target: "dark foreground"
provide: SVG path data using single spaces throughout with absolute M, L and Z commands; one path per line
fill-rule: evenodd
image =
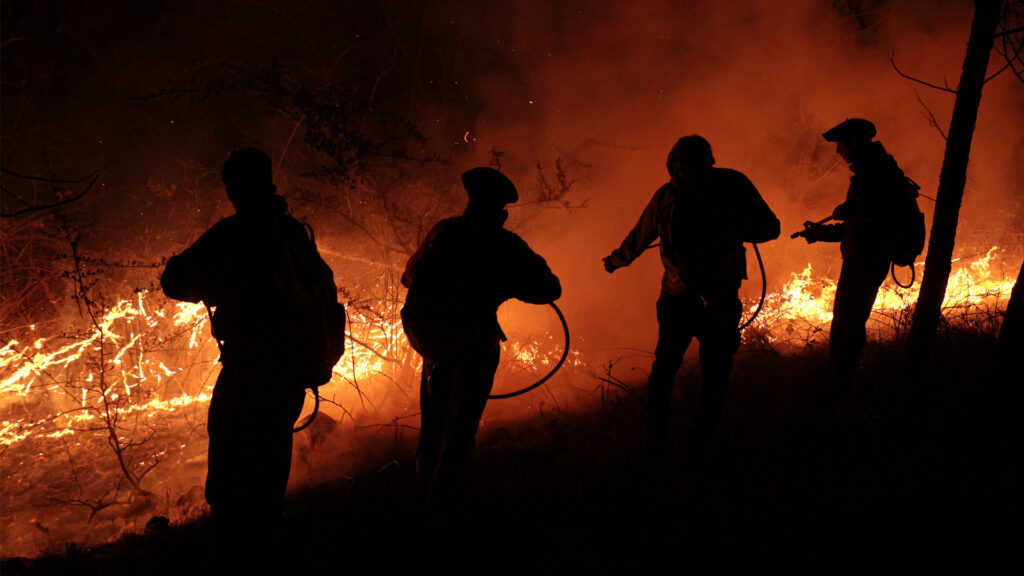
M 674 397 L 673 449 L 664 467 L 652 469 L 644 456 L 642 398 L 627 396 L 600 412 L 522 423 L 481 438 L 475 486 L 462 519 L 439 523 L 423 518 L 410 457 L 354 478 L 325 484 L 294 497 L 288 506 L 289 528 L 281 542 L 291 564 L 271 573 L 395 573 L 434 568 L 456 573 L 649 572 L 690 568 L 738 568 L 757 572 L 778 566 L 827 573 L 866 569 L 876 572 L 961 568 L 1004 571 L 1021 563 L 1021 475 L 1019 382 L 998 381 L 988 357 L 989 338 L 963 337 L 945 343 L 935 370 L 915 383 L 903 377 L 901 354 L 893 345 L 869 347 L 865 380 L 855 400 L 837 408 L 820 396 L 821 350 L 790 357 L 763 351 L 741 351 L 722 427 L 720 444 L 709 460 L 696 464 L 685 456 L 687 431 L 700 384 L 688 358 Z M 102 547 L 32 560 L 5 559 L 3 574 L 201 574 L 213 572 L 212 526 L 202 521 L 135 536 Z

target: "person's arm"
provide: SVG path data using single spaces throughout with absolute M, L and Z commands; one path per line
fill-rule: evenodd
M 411 255 L 406 264 L 401 280 L 402 285 L 409 289 L 416 270 L 417 265 L 422 261 L 431 248 L 445 226 L 443 220 L 436 224 L 429 232 L 415 253 Z
M 808 221 L 804 223 L 804 230 L 796 235 L 805 238 L 808 244 L 820 241 L 827 242 L 840 242 L 843 235 L 844 224 L 842 222 L 834 224 L 822 224 Z
M 616 269 L 630 265 L 638 257 L 659 237 L 657 222 L 658 214 L 662 200 L 662 196 L 665 192 L 665 186 L 657 191 L 643 211 L 637 223 L 621 244 L 619 248 L 603 259 L 606 270 L 610 273 Z
M 191 302 L 207 301 L 212 295 L 211 287 L 218 268 L 216 257 L 216 244 L 217 226 L 202 236 L 190 247 L 180 254 L 169 259 L 161 277 L 161 285 L 166 296 L 172 299 Z
M 512 255 L 508 264 L 511 278 L 512 297 L 533 304 L 545 304 L 553 302 L 560 298 L 562 290 L 559 279 L 550 269 L 543 257 L 534 252 L 521 238 L 513 234 L 509 237 L 512 243 L 510 252 Z
M 742 241 L 752 243 L 762 243 L 778 238 L 780 233 L 780 222 L 758 191 L 746 176 L 738 173 L 741 180 L 741 185 L 744 189 L 746 198 L 742 215 L 743 220 L 741 228 L 742 232 Z

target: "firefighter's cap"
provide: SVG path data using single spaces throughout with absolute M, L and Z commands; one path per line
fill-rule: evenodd
M 876 129 L 873 123 L 867 120 L 859 118 L 848 118 L 822 134 L 826 141 L 833 142 L 843 141 L 846 142 L 870 142 L 876 134 Z
M 496 169 L 485 167 L 478 167 L 462 173 L 462 181 L 471 203 L 492 205 L 500 207 L 506 204 L 518 202 L 518 194 L 516 188 L 509 178 Z

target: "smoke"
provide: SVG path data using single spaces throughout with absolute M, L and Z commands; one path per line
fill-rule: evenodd
M 819 220 L 844 198 L 849 171 L 820 133 L 850 116 L 873 120 L 881 142 L 929 197 L 937 187 L 953 96 L 901 77 L 891 66 L 934 84 L 956 87 L 968 36 L 973 6 L 967 1 L 743 0 L 733 1 L 408 2 L 404 1 L 151 3 L 105 0 L 84 8 L 57 2 L 5 2 L 2 99 L 4 169 L 67 180 L 103 169 L 96 190 L 64 211 L 87 253 L 121 265 L 136 257 L 158 260 L 181 250 L 229 210 L 216 172 L 230 150 L 253 144 L 272 153 L 280 190 L 315 224 L 321 249 L 341 284 L 357 294 L 384 290 L 383 272 L 394 274 L 417 239 L 395 234 L 369 202 L 357 225 L 297 199 L 349 197 L 358 206 L 360 192 L 316 172 L 337 159 L 318 149 L 310 118 L 324 113 L 324 94 L 357 103 L 395 122 L 351 124 L 358 133 L 394 143 L 383 151 L 432 161 L 378 164 L 371 182 L 392 202 L 434 220 L 457 213 L 461 200 L 457 177 L 462 169 L 498 162 L 522 192 L 510 222 L 563 280 L 560 303 L 586 367 L 561 373 L 545 391 L 488 406 L 483 431 L 522 414 L 557 415 L 592 393 L 610 361 L 614 377 L 640 385 L 656 341 L 655 305 L 662 268 L 655 251 L 609 276 L 600 260 L 620 244 L 657 188 L 666 181 L 665 156 L 678 137 L 697 133 L 710 140 L 718 165 L 746 173 L 782 221 L 782 238 L 762 246 L 771 291 L 811 262 L 819 273 L 838 276 L 838 247 L 787 239 L 806 220 Z M 1024 89 L 1008 72 L 985 85 L 958 234 L 959 251 L 970 256 L 997 244 L 1019 255 L 1024 208 Z M 409 442 L 415 417 L 379 431 L 371 426 L 415 411 L 415 374 L 408 374 L 403 386 L 369 391 L 378 415 L 352 419 L 328 404 L 345 441 L 300 439 L 296 475 L 313 477 L 335 456 L 347 471 Z M 560 328 L 552 311 L 514 303 L 499 317 L 507 332 L 560 339 Z M 33 203 L 53 201 L 54 187 L 4 178 L 6 210 L 8 186 Z M 157 272 L 151 268 L 116 269 L 121 288 L 154 284 Z M 569 189 L 558 201 L 537 205 L 542 174 L 549 185 Z M 749 276 L 740 295 L 754 299 L 760 290 L 755 261 L 748 251 Z M 529 382 L 529 376 L 503 374 L 498 383 L 504 391 Z M 70 318 L 77 306 L 58 291 L 49 297 Z M 38 236 L 61 237 L 52 220 L 40 220 Z M 55 260 L 63 247 L 50 245 L 42 256 Z M 450 195 L 445 204 L 427 197 L 438 189 Z M 921 207 L 930 221 L 933 204 L 922 198 Z M 199 483 L 201 457 L 188 477 Z M 990 74 L 1003 64 L 994 53 Z M 407 120 L 416 135 L 398 129 Z M 403 295 L 390 284 L 394 303 Z
M 782 222 L 783 236 L 762 246 L 771 290 L 808 264 L 836 278 L 839 261 L 837 245 L 810 245 L 787 237 L 806 220 L 820 220 L 844 199 L 849 170 L 819 134 L 848 117 L 865 117 L 876 123 L 879 139 L 928 196 L 935 195 L 953 96 L 901 77 L 890 62 L 892 58 L 903 72 L 936 84 L 956 87 L 970 25 L 972 5 L 965 2 L 794 2 L 744 1 L 726 3 L 625 2 L 565 2 L 545 5 L 517 4 L 468 22 L 471 12 L 462 12 L 459 24 L 504 53 L 514 69 L 488 71 L 468 80 L 484 105 L 474 126 L 473 161 L 483 163 L 492 147 L 508 151 L 520 164 L 511 166 L 515 181 L 529 185 L 534 178 L 528 159 L 570 159 L 577 168 L 574 200 L 588 199 L 586 210 L 547 212 L 521 230 L 563 279 L 565 294 L 562 305 L 593 358 L 615 358 L 627 349 L 652 350 L 656 337 L 654 311 L 661 266 L 654 251 L 608 277 L 599 260 L 619 245 L 656 189 L 667 180 L 663 159 L 678 136 L 699 133 L 711 142 L 718 165 L 747 173 Z M 1018 252 L 1020 235 L 1013 232 L 1021 206 L 1024 93 L 1016 79 L 1006 73 L 985 85 L 958 237 L 965 252 L 980 252 L 997 243 Z M 747 254 L 749 275 L 741 295 L 755 298 L 760 288 L 752 252 Z M 933 204 L 922 197 L 920 206 L 930 220 Z M 995 53 L 989 69 L 994 73 L 1003 63 Z

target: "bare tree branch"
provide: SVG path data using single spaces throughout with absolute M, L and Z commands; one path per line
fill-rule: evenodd
M 1013 64 L 1016 62 L 1024 64 L 1021 58 L 1021 53 L 1024 48 L 1024 36 L 1022 36 L 1019 43 L 1015 43 L 1010 36 L 1015 33 L 1024 31 L 1024 27 L 1019 27 L 1011 29 L 1006 29 L 1011 17 L 1008 8 L 1004 13 L 1003 21 L 1000 25 L 1005 29 L 994 36 L 1002 41 L 995 48 L 1005 60 L 1007 64 L 999 71 L 1002 72 L 1008 66 L 1020 82 L 1024 83 L 1024 74 Z
M 92 187 L 101 175 L 97 173 L 82 192 L 72 197 L 54 203 L 43 205 L 31 205 L 23 209 L 12 212 L 0 212 L 0 217 L 15 217 L 22 214 L 45 210 L 53 208 L 73 202 L 83 197 Z M 36 180 L 36 178 L 20 176 L 24 178 Z M 47 180 L 51 182 L 62 182 L 57 180 Z M 6 169 L 4 172 L 7 173 Z
M 915 96 L 917 100 L 924 110 L 923 114 L 929 121 L 930 126 L 934 127 L 940 134 L 944 141 L 947 139 L 946 133 L 944 132 L 930 108 L 925 103 L 916 90 L 914 90 Z
M 1013 29 L 1007 30 L 1002 31 L 995 34 L 994 37 L 997 38 L 1008 36 L 1020 32 L 1024 32 L 1024 26 L 1018 27 Z
M 890 59 L 891 64 L 895 71 L 902 77 L 912 81 L 940 91 L 956 94 L 958 90 L 936 85 L 919 79 L 904 73 L 900 70 L 895 62 L 895 57 L 893 53 Z

